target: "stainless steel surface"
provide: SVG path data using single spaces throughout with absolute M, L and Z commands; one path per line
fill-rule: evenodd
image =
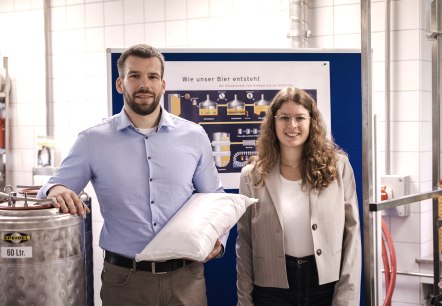
M 441 44 L 440 35 L 434 33 L 430 36 L 434 37 L 432 44 L 432 145 L 432 186 L 433 190 L 439 189 L 440 182 L 440 127 L 440 96 L 441 92 L 440 85 L 441 76 L 440 61 Z M 434 276 L 433 293 L 435 296 L 440 294 L 439 281 L 440 283 L 440 259 L 439 236 L 439 228 L 438 224 L 439 214 L 439 206 L 437 198 L 433 198 L 433 262 Z M 431 4 L 431 30 L 437 32 L 441 31 L 441 0 L 433 0 Z
M 373 172 L 372 163 L 373 159 L 372 144 L 372 67 L 371 40 L 371 1 L 361 1 L 361 42 L 362 64 L 362 130 L 363 136 L 362 149 L 363 195 L 363 219 L 364 257 L 364 305 L 374 305 L 377 300 L 377 290 L 375 256 L 375 241 L 373 232 L 375 219 L 369 209 L 369 203 L 373 201 Z
M 84 239 L 84 220 L 79 216 L 73 216 L 69 214 L 60 214 L 57 208 L 34 210 L 0 210 L 0 233 L 1 237 L 0 246 L 0 305 L 68 306 L 86 305 L 86 285 Z
M 44 199 L 36 198 L 29 196 L 31 189 L 27 192 L 21 193 L 24 195 L 17 195 L 17 192 L 13 191 L 12 186 L 8 185 L 4 187 L 4 192 L 0 192 L 0 209 L 29 209 L 36 205 L 38 205 L 40 209 L 42 204 L 48 207 L 56 204 L 55 199 L 51 198 L 50 199 L 46 198 Z M 21 205 L 16 205 L 18 201 L 19 202 L 23 202 L 19 204 Z M 36 190 L 31 190 L 34 192 Z M 7 205 L 4 204 L 7 203 Z

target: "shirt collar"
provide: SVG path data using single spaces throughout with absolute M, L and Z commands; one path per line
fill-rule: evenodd
M 171 114 L 165 110 L 163 105 L 161 104 L 160 103 L 161 111 L 161 116 L 158 127 L 158 130 L 162 128 L 163 126 L 166 127 L 174 127 L 176 126 L 174 122 Z M 117 114 L 118 121 L 117 130 L 118 131 L 122 130 L 129 127 L 132 127 L 133 125 L 132 123 L 125 112 L 123 107 L 119 114 Z

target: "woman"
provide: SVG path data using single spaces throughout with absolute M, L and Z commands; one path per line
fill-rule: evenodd
M 353 170 L 346 155 L 327 135 L 325 124 L 313 98 L 303 90 L 291 87 L 287 87 L 280 91 L 273 100 L 261 125 L 261 133 L 257 143 L 257 155 L 242 169 L 240 183 L 240 194 L 259 199 L 258 203 L 250 206 L 238 223 L 237 254 L 237 271 L 238 305 L 245 306 L 334 305 L 359 305 L 361 272 L 361 248 L 358 206 Z

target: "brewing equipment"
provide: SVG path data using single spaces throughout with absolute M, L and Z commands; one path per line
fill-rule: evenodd
M 235 93 L 234 98 L 235 99 L 227 103 L 227 115 L 245 115 L 246 113 L 245 108 L 245 104 L 244 102 L 237 99 L 237 95 Z
M 271 103 L 271 102 L 265 99 L 264 94 L 261 94 L 261 98 L 260 100 L 255 102 L 254 105 L 254 114 L 259 116 L 260 114 L 265 115 L 265 114 Z
M 211 100 L 210 101 L 210 96 L 208 93 L 206 96 L 206 100 L 200 103 L 199 104 L 199 115 L 202 116 L 217 116 L 218 114 L 218 107 L 217 103 Z
M 84 221 L 82 216 L 60 213 L 58 208 L 53 208 L 53 199 L 39 199 L 31 197 L 25 192 L 19 195 L 11 189 L 7 192 L 0 192 L 0 305 L 55 306 L 86 305 L 86 286 L 85 263 L 84 234 Z

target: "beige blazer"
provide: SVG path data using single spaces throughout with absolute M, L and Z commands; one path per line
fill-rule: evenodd
M 342 305 L 359 305 L 360 297 L 361 265 L 362 267 L 359 213 L 354 176 L 352 168 L 347 157 L 340 154 L 337 165 L 338 173 L 336 180 L 325 189 L 319 191 L 306 187 L 309 194 L 311 224 L 318 275 L 320 284 L 338 281 L 335 287 L 333 306 Z M 242 169 L 240 183 L 240 194 L 259 199 L 257 203 L 249 207 L 237 224 L 238 234 L 236 247 L 237 257 L 237 274 L 238 306 L 245 306 L 254 305 L 251 296 L 253 285 L 268 287 L 288 288 L 286 269 L 282 218 L 279 204 L 280 177 L 279 162 L 264 179 L 264 186 L 257 188 L 253 187 L 252 172 L 253 165 L 247 165 Z

